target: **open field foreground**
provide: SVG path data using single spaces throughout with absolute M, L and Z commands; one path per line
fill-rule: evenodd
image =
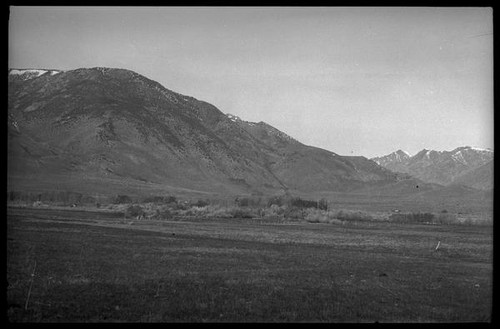
M 301 223 L 273 223 L 264 221 L 231 219 L 186 221 L 132 220 L 108 213 L 37 209 L 7 208 L 7 287 L 8 317 L 11 322 L 147 322 L 180 321 L 239 322 L 244 321 L 411 322 L 482 322 L 491 320 L 493 235 L 491 226 L 438 225 L 355 222 L 344 225 Z

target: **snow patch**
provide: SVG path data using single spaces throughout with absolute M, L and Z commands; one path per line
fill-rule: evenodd
M 487 152 L 491 153 L 494 152 L 490 149 L 486 149 L 474 147 L 468 147 L 472 150 L 473 150 L 481 152 Z
M 41 70 L 30 69 L 28 70 L 19 70 L 15 69 L 8 72 L 12 75 L 22 75 L 28 73 L 34 75 L 39 76 L 48 72 L 49 71 Z
M 241 118 L 235 115 L 233 115 L 229 113 L 226 114 L 226 115 L 231 121 L 235 122 L 242 121 Z
M 257 123 L 243 120 L 238 116 L 228 113 L 226 113 L 226 116 L 233 122 L 239 122 L 244 123 L 250 126 L 254 126 L 258 124 Z
M 20 132 L 18 125 L 16 121 L 12 121 L 12 125 L 13 125 L 17 132 Z
M 9 71 L 9 75 L 26 75 L 30 77 L 30 78 L 34 77 L 38 77 L 49 72 L 51 76 L 60 73 L 63 71 L 56 70 L 52 70 L 32 69 L 12 69 Z
M 452 153 L 452 158 L 461 163 L 465 165 L 467 164 L 466 160 L 465 160 L 461 151 L 458 151 L 453 154 Z

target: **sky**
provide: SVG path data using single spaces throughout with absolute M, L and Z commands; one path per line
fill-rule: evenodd
M 9 68 L 38 68 L 68 70 L 86 67 L 109 67 L 130 69 L 160 83 L 168 89 L 211 103 L 224 113 L 230 113 L 250 122 L 264 121 L 305 144 L 326 149 L 341 155 L 361 155 L 369 158 L 387 154 L 400 149 L 415 154 L 422 149 L 451 150 L 461 146 L 469 146 L 493 149 L 493 21 L 491 8 L 387 7 L 10 7 L 9 30 Z

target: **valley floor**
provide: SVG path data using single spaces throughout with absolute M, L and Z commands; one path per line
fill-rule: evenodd
M 491 226 L 437 225 L 355 222 L 342 225 L 303 223 L 274 223 L 262 221 L 230 219 L 185 221 L 132 220 L 111 214 L 61 210 L 7 208 L 7 280 L 8 319 L 12 322 L 243 322 L 267 321 L 374 322 L 478 322 L 491 321 L 492 303 L 492 271 L 493 235 Z

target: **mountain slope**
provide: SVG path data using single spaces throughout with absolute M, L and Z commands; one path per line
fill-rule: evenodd
M 471 187 L 486 189 L 492 186 L 493 178 L 492 171 L 485 168 L 479 170 L 480 167 L 493 160 L 493 151 L 486 149 L 480 149 L 467 146 L 457 148 L 451 151 L 437 151 L 425 149 L 410 157 L 401 156 L 397 156 L 398 151 L 386 156 L 371 159 L 384 167 L 395 172 L 407 173 L 426 182 L 444 185 L 457 184 L 461 183 Z M 477 179 L 481 178 L 481 182 L 476 184 Z M 464 179 L 460 177 L 467 175 Z M 476 178 L 475 179 L 475 175 L 480 175 Z
M 401 150 L 398 150 L 386 156 L 377 157 L 370 159 L 372 160 L 381 166 L 394 172 L 407 173 L 408 171 L 407 165 L 411 157 L 411 155 L 406 152 Z
M 493 160 L 492 160 L 481 166 L 464 173 L 459 176 L 455 178 L 453 184 L 459 184 L 471 187 L 482 190 L 493 190 Z
M 244 180 L 256 185 L 264 179 L 274 188 L 281 185 L 255 163 L 245 160 L 202 122 L 204 118 L 229 121 L 223 114 L 209 105 L 167 90 L 155 82 L 130 71 L 99 68 L 74 70 L 51 76 L 47 74 L 28 80 L 17 88 L 9 88 L 9 104 L 10 116 L 15 120 L 20 133 L 17 137 L 21 145 L 28 139 L 40 140 L 56 149 L 61 168 L 57 173 L 69 176 L 80 176 L 84 180 L 88 177 L 102 177 L 120 181 L 152 182 L 189 188 L 197 190 L 208 190 L 219 183 L 224 187 L 233 185 L 231 181 Z M 56 173 L 51 166 L 41 166 L 40 176 L 52 176 Z M 50 160 L 50 154 L 44 154 L 42 164 Z M 69 160 L 73 166 L 64 165 Z M 15 168 L 9 168 L 16 174 Z
M 8 98 L 8 189 L 39 190 L 67 189 L 111 193 L 127 190 L 145 194 L 148 190 L 230 194 L 249 193 L 274 193 L 278 191 L 347 190 L 375 182 L 388 185 L 396 180 L 393 174 L 365 158 L 350 159 L 325 150 L 304 145 L 264 122 L 250 123 L 225 114 L 211 104 L 168 90 L 158 83 L 127 69 L 92 68 L 67 71 L 47 70 L 10 70 Z

